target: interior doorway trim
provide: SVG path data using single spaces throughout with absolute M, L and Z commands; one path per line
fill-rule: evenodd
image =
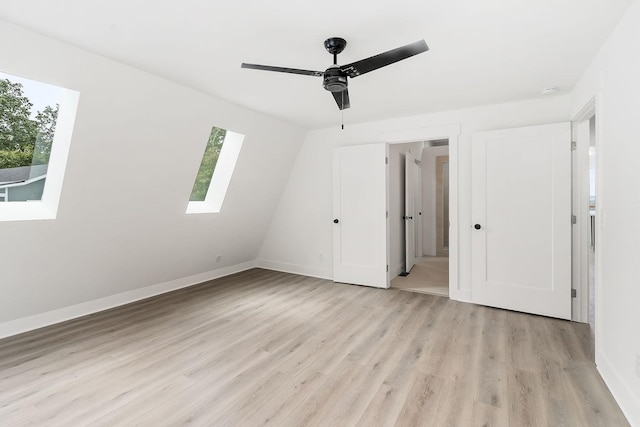
M 596 97 L 594 96 L 580 109 L 572 119 L 572 122 L 580 122 L 588 120 L 596 114 Z
M 459 179 L 458 170 L 458 163 L 459 137 L 461 129 L 461 124 L 447 125 L 403 130 L 395 132 L 383 132 L 378 137 L 378 142 L 384 142 L 391 144 L 409 143 L 441 139 L 449 139 L 449 220 L 450 224 L 449 245 L 449 298 L 455 300 L 470 301 L 470 291 L 460 289 L 459 282 L 459 214 L 458 185 Z
M 602 174 L 602 160 L 605 155 L 606 148 L 602 142 L 603 95 L 602 90 L 598 90 L 592 98 L 588 100 L 580 110 L 572 117 L 572 122 L 575 124 L 588 120 L 595 115 L 595 143 L 597 155 L 596 158 L 596 185 L 597 197 L 595 221 L 595 232 L 598 242 L 595 246 L 595 351 L 597 356 L 601 351 L 602 341 L 602 328 L 597 326 L 603 321 L 602 316 L 602 253 L 601 253 L 603 233 L 602 232 L 602 220 L 606 211 L 606 190 L 603 185 Z M 588 281 L 582 280 L 578 289 L 584 296 L 588 291 Z M 586 322 L 588 319 L 580 317 L 571 319 L 578 321 Z M 580 140 L 575 142 L 579 144 Z
M 589 288 L 589 280 L 588 241 L 590 225 L 588 218 L 589 188 L 588 180 L 589 168 L 589 148 L 591 140 L 590 129 L 590 120 L 595 114 L 595 98 L 592 98 L 580 111 L 572 122 L 572 140 L 574 144 L 572 167 L 572 214 L 576 217 L 572 229 L 572 288 L 577 291 L 575 296 L 572 300 L 572 320 L 584 323 L 588 322 Z

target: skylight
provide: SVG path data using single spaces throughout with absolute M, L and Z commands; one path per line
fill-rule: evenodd
M 240 151 L 244 137 L 244 135 L 214 126 L 211 130 L 199 169 L 193 187 L 186 213 L 215 213 L 220 212 Z

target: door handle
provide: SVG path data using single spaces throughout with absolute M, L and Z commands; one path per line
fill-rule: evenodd
M 475 224 L 474 227 L 476 230 L 480 230 L 481 229 L 481 225 L 479 224 Z
M 403 219 L 406 220 L 411 220 L 414 218 L 411 216 L 403 216 Z
M 334 218 L 333 223 L 338 224 L 339 223 L 339 219 L 335 219 Z

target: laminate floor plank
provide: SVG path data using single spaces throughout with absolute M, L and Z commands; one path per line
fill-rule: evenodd
M 544 389 L 542 388 L 540 380 L 535 374 L 517 369 L 511 368 L 508 377 L 508 392 L 510 396 L 508 410 L 510 425 L 527 427 L 544 425 L 548 422 L 545 418 L 546 410 Z
M 439 400 L 444 397 L 441 392 L 444 386 L 445 380 L 426 374 L 418 376 L 415 381 L 409 392 L 397 420 L 401 420 L 403 426 L 417 426 L 434 425 L 433 420 L 436 415 Z
M 315 372 L 306 372 L 302 375 L 294 376 L 288 376 L 289 380 L 284 389 L 279 393 L 271 395 L 267 401 L 262 403 L 258 408 L 257 404 L 252 406 L 252 411 L 246 414 L 242 414 L 236 425 L 243 426 L 260 426 L 264 425 L 281 426 L 286 425 L 285 421 L 302 403 L 309 394 L 318 389 L 328 376 Z
M 0 427 L 47 426 L 289 426 L 583 426 L 628 426 L 627 422 L 594 366 L 591 337 L 585 325 L 452 301 L 446 297 L 333 283 L 325 280 L 272 271 L 254 269 L 45 328 L 0 340 Z
M 500 408 L 477 401 L 474 401 L 473 405 L 472 414 L 473 425 L 484 427 L 501 426 L 508 426 L 508 417 L 505 409 Z M 551 423 L 550 425 L 557 427 L 559 426 Z

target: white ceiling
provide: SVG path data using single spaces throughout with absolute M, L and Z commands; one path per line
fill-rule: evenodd
M 242 69 L 242 62 L 324 71 L 333 61 L 322 45 L 326 38 L 336 36 L 346 38 L 348 45 L 338 60 L 342 65 L 424 38 L 431 51 L 350 80 L 351 108 L 344 112 L 345 123 L 349 123 L 525 99 L 536 98 L 544 87 L 558 86 L 562 95 L 570 91 L 632 0 L 415 0 L 411 1 L 349 0 L 330 2 L 295 0 L 237 0 L 224 2 L 207 0 L 158 1 L 141 0 L 1 0 L 0 18 L 245 106 L 308 128 L 338 126 L 342 117 L 331 95 L 321 87 L 321 78 Z

